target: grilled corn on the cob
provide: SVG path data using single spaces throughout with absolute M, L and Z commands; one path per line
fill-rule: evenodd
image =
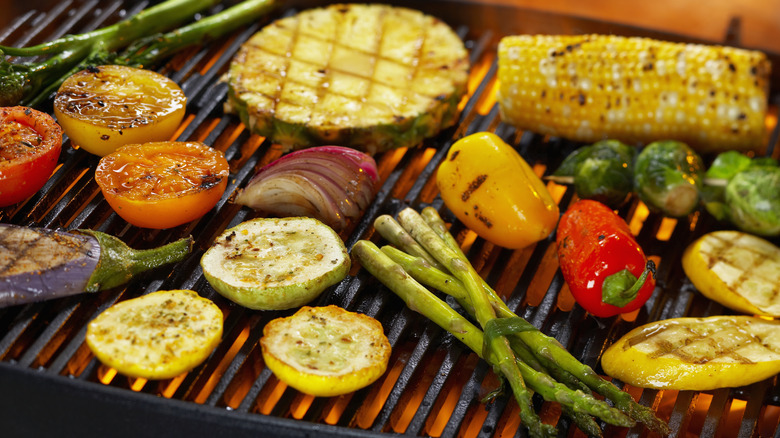
M 503 119 L 510 124 L 539 133 L 564 137 L 575 141 L 592 142 L 607 138 L 642 144 L 661 139 L 672 139 L 686 142 L 700 152 L 728 150 L 759 150 L 764 144 L 770 64 L 764 53 L 729 47 L 674 43 L 645 38 L 595 35 L 559 36 L 521 35 L 502 38 L 498 51 L 498 78 L 500 82 L 497 97 Z
M 454 124 L 459 101 L 465 92 L 469 65 L 468 54 L 460 38 L 442 21 L 414 10 L 383 5 L 339 4 L 304 11 L 295 16 L 283 18 L 265 27 L 242 46 L 231 64 L 228 81 L 230 86 L 226 111 L 237 113 L 252 130 L 290 149 L 325 144 L 336 144 L 374 153 L 397 147 L 412 146 Z

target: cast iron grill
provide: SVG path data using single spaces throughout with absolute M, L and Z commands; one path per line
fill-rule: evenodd
M 499 383 L 489 367 L 451 336 L 408 308 L 370 275 L 356 267 L 344 281 L 328 290 L 313 305 L 334 304 L 373 316 L 382 323 L 394 349 L 386 375 L 368 388 L 337 398 L 313 398 L 286 387 L 263 365 L 258 343 L 265 322 L 292 312 L 255 312 L 233 305 L 213 291 L 203 277 L 198 259 L 220 231 L 253 217 L 254 213 L 229 202 L 237 189 L 244 186 L 257 168 L 282 154 L 277 146 L 248 132 L 235 117 L 222 114 L 227 88 L 219 79 L 239 45 L 270 20 L 323 2 L 297 1 L 288 3 L 266 19 L 207 46 L 180 53 L 159 69 L 180 84 L 188 97 L 188 112 L 177 138 L 204 142 L 225 152 L 231 166 L 231 179 L 225 195 L 216 208 L 198 221 L 169 230 L 155 231 L 128 226 L 106 203 L 92 177 L 98 158 L 65 145 L 58 170 L 44 188 L 27 202 L 0 210 L 0 222 L 64 229 L 91 228 L 113 234 L 140 249 L 192 234 L 198 240 L 194 253 L 173 269 L 159 270 L 116 290 L 0 309 L 0 414 L 4 436 L 71 435 L 141 436 L 166 434 L 204 436 L 391 436 L 493 437 L 524 436 L 515 401 L 504 396 L 486 405 L 479 401 Z M 527 161 L 543 172 L 553 168 L 578 144 L 516 130 L 501 123 L 492 93 L 496 75 L 495 46 L 501 36 L 511 33 L 575 33 L 594 32 L 685 39 L 629 27 L 505 7 L 451 1 L 389 2 L 417 8 L 448 21 L 466 42 L 473 66 L 459 124 L 416 148 L 393 151 L 377 156 L 383 186 L 363 218 L 342 234 L 348 247 L 361 238 L 378 240 L 371 225 L 376 215 L 395 213 L 405 206 L 439 208 L 478 270 L 516 312 L 564 344 L 579 359 L 597 370 L 602 349 L 638 324 L 666 318 L 725 314 L 729 311 L 699 295 L 682 272 L 679 259 L 686 244 L 717 225 L 705 214 L 677 221 L 652 215 L 636 200 L 622 209 L 647 254 L 657 257 L 659 290 L 635 316 L 596 320 L 574 304 L 559 271 L 551 238 L 518 252 L 499 248 L 477 238 L 454 219 L 437 195 L 432 176 L 452 141 L 472 132 L 493 131 L 516 147 Z M 206 362 L 186 375 L 160 382 L 122 377 L 98 362 L 83 343 L 87 323 L 114 303 L 160 289 L 192 289 L 216 302 L 226 315 L 223 342 Z M 780 385 L 777 377 L 747 387 L 703 392 L 626 389 L 669 421 L 675 437 L 780 437 Z M 138 12 L 149 4 L 71 0 L 43 11 L 31 10 L 5 22 L 0 38 L 2 44 L 25 45 L 97 28 Z M 543 420 L 557 424 L 563 436 L 584 436 L 553 405 L 534 399 Z M 767 154 L 778 157 L 778 77 L 773 75 Z M 606 436 L 653 436 L 640 426 L 630 430 L 606 427 Z M 562 207 L 574 197 L 566 186 L 549 186 Z M 776 67 L 779 56 L 769 54 Z

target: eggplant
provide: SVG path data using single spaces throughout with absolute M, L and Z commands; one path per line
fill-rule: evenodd
M 98 231 L 84 230 L 66 231 L 18 226 L 9 224 L 0 224 L 0 308 L 68 296 L 86 292 L 96 292 L 125 284 L 137 274 L 163 265 L 179 261 L 192 251 L 193 237 L 187 237 L 160 247 L 144 250 L 136 250 L 129 247 L 118 238 Z

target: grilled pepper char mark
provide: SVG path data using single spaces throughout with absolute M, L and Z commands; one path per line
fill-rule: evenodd
M 654 290 L 655 282 L 655 264 L 647 259 L 633 236 L 624 220 L 603 204 L 590 200 L 579 200 L 561 217 L 556 238 L 559 262 L 564 278 L 577 302 L 590 313 L 598 317 L 607 317 L 636 310 L 646 302 Z

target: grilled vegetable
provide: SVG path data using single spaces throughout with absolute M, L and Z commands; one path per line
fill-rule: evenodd
M 636 310 L 648 300 L 655 288 L 655 263 L 646 259 L 643 251 L 634 238 L 624 220 L 603 204 L 592 200 L 580 200 L 573 204 L 561 218 L 556 235 L 558 258 L 562 273 L 575 299 L 585 310 L 598 317 L 607 317 Z
M 8 224 L 0 224 L 0 307 L 9 306 L 57 298 L 82 293 L 109 289 L 127 283 L 136 275 L 163 265 L 180 261 L 192 250 L 192 238 L 185 238 L 154 249 L 134 250 L 115 237 L 94 230 L 77 230 L 73 233 L 39 228 L 22 227 Z
M 222 152 L 199 142 L 155 142 L 123 146 L 101 159 L 95 171 L 95 179 L 108 203 L 123 219 L 136 226 L 157 229 L 171 228 L 198 219 L 215 206 L 225 191 L 229 174 L 229 165 Z
M 770 63 L 764 53 L 728 47 L 673 43 L 644 38 L 609 35 L 534 36 L 522 35 L 502 38 L 498 51 L 498 81 L 497 98 L 503 119 L 510 124 L 542 134 L 558 136 L 590 143 L 606 138 L 644 144 L 663 139 L 676 139 L 695 147 L 700 153 L 732 149 L 757 150 L 764 146 L 765 119 L 768 95 Z
M 733 315 L 702 318 L 677 318 L 650 323 L 633 329 L 605 351 L 601 361 L 602 367 L 607 374 L 633 386 L 661 389 L 705 391 L 719 388 L 744 386 L 772 377 L 780 371 L 780 321 Z
M 330 144 L 352 147 L 372 154 L 393 148 L 413 146 L 455 123 L 458 104 L 466 89 L 469 63 L 467 51 L 459 37 L 442 21 L 410 9 L 374 4 L 338 4 L 304 11 L 294 16 L 282 18 L 267 26 L 247 41 L 233 59 L 229 73 L 229 95 L 225 110 L 239 115 L 242 121 L 256 133 L 270 138 L 288 149 Z
M 355 149 L 333 146 L 321 146 L 293 152 L 278 159 L 261 168 L 235 199 L 235 203 L 249 206 L 258 211 L 278 217 L 303 216 L 316 218 L 338 231 L 343 230 L 349 222 L 359 218 L 374 198 L 378 177 L 376 163 L 372 157 Z
M 780 167 L 763 166 L 748 169 L 738 173 L 730 180 L 725 191 L 725 197 L 730 221 L 742 230 L 752 233 L 768 236 L 780 236 Z
M 118 303 L 103 312 L 87 326 L 86 343 L 97 359 L 124 375 L 149 379 L 169 379 L 189 371 L 204 361 L 221 341 L 223 326 L 223 314 L 215 304 L 190 290 L 156 291 L 143 296 Z
M 602 140 L 591 145 L 581 147 L 565 158 L 561 165 L 554 173 L 550 179 L 559 181 L 561 177 L 571 178 L 579 198 L 594 200 L 615 208 L 623 204 L 633 192 L 634 160 L 636 153 L 636 149 L 616 140 Z
M 777 161 L 770 157 L 758 157 L 750 158 L 736 151 L 728 151 L 718 155 L 705 174 L 705 185 L 702 192 L 702 198 L 707 211 L 720 220 L 727 220 L 742 230 L 759 235 L 772 236 L 780 235 L 780 168 Z
M 676 141 L 667 140 L 652 143 L 644 148 L 639 154 L 636 159 L 634 171 L 634 186 L 639 197 L 648 207 L 652 211 L 659 212 L 667 216 L 676 217 L 686 216 L 698 207 L 702 188 L 702 180 L 704 173 L 704 165 L 700 156 L 686 144 Z
M 85 69 L 67 78 L 60 87 L 54 99 L 54 113 L 65 132 L 74 144 L 96 155 L 105 156 L 123 145 L 170 140 L 185 115 L 186 96 L 177 84 L 167 77 L 153 71 L 117 65 L 104 65 Z
M 41 189 L 54 171 L 60 156 L 62 141 L 62 129 L 49 114 L 25 107 L 0 108 L 0 207 L 8 206 L 26 199 Z
M 372 242 L 361 239 L 352 248 L 352 254 L 362 266 L 406 302 L 409 308 L 421 313 L 446 330 L 494 366 L 497 373 L 507 379 L 520 406 L 523 425 L 529 429 L 529 436 L 557 436 L 555 429 L 541 423 L 529 404 L 528 389 L 535 391 L 547 400 L 559 402 L 565 414 L 572 418 L 576 425 L 591 436 L 600 436 L 601 432 L 594 416 L 610 424 L 629 426 L 634 424 L 627 416 L 662 434 L 668 433 L 668 426 L 656 417 L 652 410 L 635 402 L 631 396 L 605 380 L 588 367 L 580 363 L 557 342 L 514 314 L 486 282 L 473 273 L 473 268 L 435 209 L 427 207 L 419 214 L 407 208 L 398 214 L 400 224 L 393 224 L 394 218 L 384 217 L 376 222 L 378 232 L 387 239 L 398 243 L 400 249 L 387 246 L 380 249 Z M 456 299 L 474 319 L 485 318 L 486 313 L 495 312 L 495 317 L 479 321 L 485 332 L 427 289 L 423 284 L 446 293 Z M 415 240 L 397 239 L 397 227 L 402 227 Z M 595 398 L 591 391 L 602 394 L 614 404 L 615 409 Z M 444 270 L 434 267 L 426 261 L 434 257 Z M 509 342 L 511 352 L 501 348 L 501 340 Z M 512 356 L 517 366 L 515 371 L 511 364 Z
M 278 219 L 262 218 L 247 221 L 225 231 L 203 255 L 201 262 L 205 277 L 215 290 L 233 302 L 252 309 L 288 309 L 306 304 L 318 296 L 328 287 L 342 280 L 350 269 L 350 260 L 343 242 L 333 230 L 316 219 L 300 217 Z
M 515 249 L 522 248 L 547 237 L 554 229 L 559 216 L 558 207 L 543 183 L 521 156 L 509 145 L 493 133 L 481 132 L 464 137 L 453 144 L 437 170 L 436 182 L 446 205 L 462 222 L 481 237 L 499 246 Z
M 196 22 L 167 33 L 161 33 L 176 26 L 219 2 L 215 0 L 168 0 L 153 6 L 124 21 L 91 32 L 75 35 L 68 35 L 53 41 L 34 46 L 21 48 L 0 45 L 0 106 L 23 104 L 34 107 L 45 99 L 70 75 L 91 65 L 116 64 L 147 67 L 168 57 L 179 50 L 215 39 L 241 26 L 252 22 L 270 10 L 273 0 L 247 0 L 213 15 L 202 18 Z M 6 56 L 23 58 L 44 56 L 28 63 L 11 63 Z M 123 49 L 122 53 L 114 52 Z
M 687 247 L 682 258 L 682 265 L 689 279 L 703 295 L 731 309 L 750 314 L 780 317 L 780 248 L 765 240 L 749 234 L 730 230 L 722 230 L 705 234 Z
M 260 343 L 264 362 L 278 379 L 304 393 L 322 397 L 329 397 L 346 394 L 368 386 L 384 374 L 391 354 L 391 347 L 379 321 L 364 314 L 350 312 L 334 305 L 324 307 L 303 307 L 290 317 L 274 319 L 265 325 Z

